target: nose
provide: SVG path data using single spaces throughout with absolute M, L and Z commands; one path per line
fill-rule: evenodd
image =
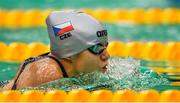
M 108 60 L 110 57 L 110 56 L 106 49 L 100 54 L 100 59 L 104 61 Z

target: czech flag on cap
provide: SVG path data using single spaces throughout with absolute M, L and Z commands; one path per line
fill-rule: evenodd
M 64 23 L 59 25 L 53 26 L 53 29 L 55 36 L 59 36 L 67 32 L 74 30 L 73 26 L 72 26 L 71 22 L 66 22 Z

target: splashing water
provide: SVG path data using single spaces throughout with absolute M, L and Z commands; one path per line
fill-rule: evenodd
M 148 89 L 152 89 L 154 87 L 158 86 L 169 85 L 169 81 L 165 78 L 163 76 L 159 75 L 151 70 L 145 67 L 141 67 L 140 64 L 140 62 L 141 61 L 130 58 L 123 59 L 118 57 L 111 57 L 109 60 L 108 70 L 103 74 L 103 73 L 97 71 L 86 74 L 80 74 L 80 75 L 69 78 L 65 78 L 46 83 L 36 87 L 31 87 L 20 89 L 20 91 L 24 91 L 33 89 L 38 90 L 46 91 L 55 89 L 59 89 L 67 91 L 69 91 L 73 89 L 85 89 L 91 91 L 97 90 L 100 89 L 108 89 L 113 91 L 125 89 L 132 89 L 136 91 Z
M 113 57 L 115 58 L 110 58 L 109 61 L 109 65 L 107 66 L 108 70 L 104 73 L 107 75 L 113 78 L 117 79 L 121 79 L 130 75 L 132 75 L 136 73 L 137 73 L 137 71 L 140 65 L 140 61 L 138 60 L 132 59 L 134 58 L 128 58 L 124 59 L 117 57 Z

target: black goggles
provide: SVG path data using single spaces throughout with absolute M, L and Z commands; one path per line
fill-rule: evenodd
M 106 48 L 104 45 L 100 44 L 96 44 L 96 45 L 89 47 L 88 50 L 92 53 L 96 55 L 98 55 L 102 53 Z M 107 44 L 106 47 L 108 44 L 107 42 Z

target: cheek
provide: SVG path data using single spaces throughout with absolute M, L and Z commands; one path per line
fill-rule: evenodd
M 88 53 L 86 60 L 87 58 L 87 62 L 89 65 L 97 68 L 99 66 L 100 60 L 99 56 L 91 54 L 92 53 Z
M 89 72 L 90 71 L 97 70 L 100 66 L 99 67 L 100 60 L 98 56 L 93 55 L 89 53 L 85 53 L 87 54 L 82 55 L 78 60 L 76 64 L 76 69 L 77 67 L 78 71 Z

